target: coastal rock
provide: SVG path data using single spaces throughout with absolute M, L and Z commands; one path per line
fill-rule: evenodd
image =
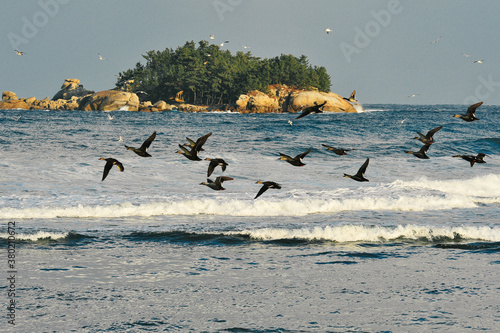
M 56 93 L 52 99 L 53 101 L 61 99 L 68 100 L 74 97 L 83 97 L 90 94 L 94 94 L 94 91 L 84 89 L 82 85 L 80 85 L 80 80 L 76 79 L 65 79 L 65 81 L 61 87 L 61 90 Z
M 29 106 L 24 101 L 20 100 L 14 100 L 12 101 L 0 101 L 0 110 L 12 109 L 16 109 L 29 110 Z
M 322 109 L 323 111 L 338 112 L 350 112 L 354 113 L 358 111 L 347 101 L 343 99 L 340 95 L 330 92 L 329 93 L 317 91 L 301 91 L 303 92 L 294 93 L 290 94 L 287 102 L 283 106 L 283 111 L 294 112 L 298 112 L 307 107 L 322 103 L 326 101 L 326 103 Z
M 260 91 L 254 90 L 245 95 L 240 95 L 239 99 L 236 102 L 238 112 L 251 112 L 255 113 L 276 112 L 279 108 L 279 104 L 277 99 L 261 92 Z
M 92 111 L 96 110 L 101 111 L 112 111 L 119 110 L 138 111 L 139 107 L 139 99 L 137 95 L 133 93 L 123 91 L 115 90 L 106 90 L 104 91 L 98 92 L 91 95 L 83 98 L 80 100 L 79 109 L 86 111 Z
M 2 101 L 5 102 L 15 101 L 19 99 L 18 98 L 17 95 L 13 92 L 8 91 L 4 91 L 2 94 Z
M 208 110 L 207 106 L 202 106 L 187 104 L 181 104 L 178 106 L 178 110 L 180 111 L 189 112 L 207 112 Z

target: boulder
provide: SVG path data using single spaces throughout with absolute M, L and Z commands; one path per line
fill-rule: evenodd
M 279 104 L 277 98 L 270 96 L 262 92 L 255 90 L 250 92 L 246 95 L 240 95 L 239 99 L 236 102 L 238 112 L 251 112 L 255 113 L 276 112 L 279 110 Z
M 100 111 L 112 111 L 119 110 L 138 111 L 139 107 L 139 99 L 137 95 L 133 93 L 123 91 L 115 90 L 107 90 L 98 92 L 83 98 L 80 100 L 79 107 L 80 110 L 89 111 L 97 110 Z
M 349 102 L 345 100 L 339 95 L 331 92 L 309 91 L 293 92 L 290 95 L 287 102 L 283 106 L 283 110 L 290 112 L 298 112 L 307 107 L 315 105 L 315 103 L 320 104 L 326 101 L 326 103 L 322 109 L 323 111 L 338 112 L 358 112 Z
M 84 89 L 82 85 L 80 85 L 80 80 L 76 79 L 65 79 L 65 81 L 61 87 L 61 90 L 56 93 L 52 99 L 53 101 L 60 99 L 69 100 L 73 97 L 82 97 L 94 93 L 94 91 Z
M 28 110 L 30 109 L 29 105 L 25 102 L 21 100 L 14 100 L 10 101 L 0 101 L 0 110 L 13 109 L 19 109 Z
M 18 98 L 17 95 L 13 92 L 8 91 L 4 91 L 2 95 L 2 101 L 5 102 L 15 101 L 19 99 Z

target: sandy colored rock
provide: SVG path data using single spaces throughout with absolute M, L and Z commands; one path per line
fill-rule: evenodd
M 83 97 L 94 93 L 94 91 L 87 90 L 80 84 L 80 80 L 76 79 L 66 79 L 62 86 L 61 85 L 61 90 L 56 93 L 52 99 L 53 101 L 61 99 L 68 100 L 74 97 Z
M 237 109 L 240 112 L 251 112 L 256 113 L 275 112 L 279 111 L 279 104 L 277 98 L 270 96 L 260 91 L 254 90 L 245 95 L 240 95 L 238 101 L 236 101 Z
M 12 100 L 10 101 L 0 101 L 0 110 L 11 109 L 18 109 L 29 110 L 29 105 L 25 102 L 21 100 Z
M 86 111 L 91 111 L 95 110 L 102 111 L 112 111 L 119 110 L 138 111 L 139 107 L 139 99 L 137 95 L 133 93 L 116 90 L 106 90 L 104 91 L 100 91 L 82 99 L 80 103 L 79 109 Z
M 4 91 L 2 95 L 2 101 L 6 102 L 18 100 L 18 99 L 17 95 L 13 92 L 8 91 Z
M 315 105 L 315 103 L 320 104 L 326 101 L 325 105 L 322 109 L 323 111 L 338 112 L 358 112 L 350 103 L 343 99 L 340 95 L 330 92 L 329 93 L 316 91 L 304 91 L 300 92 L 291 94 L 287 104 L 282 107 L 289 112 L 298 112 L 307 107 Z

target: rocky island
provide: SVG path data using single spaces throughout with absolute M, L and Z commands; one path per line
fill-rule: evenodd
M 129 91 L 129 85 L 125 83 L 122 87 L 96 92 L 84 89 L 79 79 L 66 79 L 60 89 L 52 99 L 46 98 L 39 100 L 34 97 L 24 98 L 18 98 L 14 92 L 3 91 L 0 109 L 45 110 L 71 110 L 94 111 L 116 111 L 114 110 L 154 112 L 177 110 L 187 112 L 200 112 L 229 111 L 243 113 L 268 113 L 297 112 L 316 103 L 327 102 L 321 110 L 333 112 L 356 112 L 363 110 L 350 103 L 338 94 L 313 90 L 296 89 L 285 85 L 270 85 L 266 93 L 258 90 L 252 90 L 245 94 L 241 94 L 235 103 L 210 105 L 196 105 L 179 102 L 168 103 L 164 100 L 152 101 L 145 99 L 141 101 L 138 94 Z

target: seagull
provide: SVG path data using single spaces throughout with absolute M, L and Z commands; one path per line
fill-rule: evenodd
M 123 142 L 123 140 L 122 136 L 119 136 L 119 142 Z
M 199 184 L 201 185 L 205 185 L 209 187 L 214 190 L 225 190 L 225 188 L 221 186 L 224 181 L 232 180 L 235 178 L 223 176 L 218 176 L 215 181 L 211 181 L 213 180 L 207 178 L 207 182 L 203 182 Z
M 301 114 L 296 118 L 294 119 L 298 119 L 306 116 L 310 114 L 311 113 L 322 113 L 323 111 L 319 109 L 321 108 L 328 102 L 324 101 L 323 103 L 318 105 L 316 101 L 314 106 L 306 107 L 308 108 L 303 109 Z
M 299 154 L 293 158 L 287 155 L 280 153 L 279 152 L 280 158 L 280 160 L 282 160 L 286 161 L 291 164 L 295 166 L 302 166 L 306 165 L 302 162 L 302 160 L 305 156 L 311 152 L 311 149 L 309 149 L 309 150 L 300 154 Z
M 474 63 L 482 64 L 484 61 L 485 60 L 478 60 L 474 61 Z
M 344 177 L 347 177 L 359 182 L 366 181 L 370 181 L 364 177 L 364 173 L 366 172 L 367 167 L 369 163 L 369 158 L 366 159 L 366 160 L 355 175 L 351 175 L 347 174 L 344 173 Z
M 199 151 L 201 151 L 201 148 L 208 138 L 208 137 L 212 135 L 211 131 L 210 133 L 207 134 L 197 139 L 195 143 L 191 148 L 191 150 L 186 149 L 185 147 L 179 144 L 179 146 L 181 150 L 180 151 L 176 151 L 176 153 L 182 154 L 187 158 L 194 161 L 201 161 L 201 160 L 198 156 Z
M 99 52 L 98 54 L 99 60 L 106 60 L 106 58 L 104 58 Z
M 19 121 L 19 119 L 23 116 L 21 115 L 17 117 L 8 117 L 11 119 L 15 121 Z
M 413 94 L 408 96 L 409 98 L 413 98 L 420 95 L 421 94 Z
M 240 45 L 245 49 L 249 49 L 251 47 L 244 45 Z
M 452 157 L 459 157 L 469 162 L 472 168 L 475 163 L 487 163 L 484 161 L 484 157 L 487 156 L 487 155 L 483 153 L 480 153 L 476 155 L 478 156 L 464 155 L 456 155 Z
M 460 118 L 468 122 L 476 121 L 480 119 L 476 118 L 475 113 L 476 109 L 483 104 L 483 102 L 479 102 L 470 106 L 467 110 L 466 114 L 461 115 L 457 114 L 456 114 L 452 117 Z
M 270 188 L 277 189 L 281 189 L 281 185 L 277 183 L 270 181 L 257 181 L 256 184 L 263 184 L 256 196 L 253 198 L 256 199 L 266 191 Z
M 101 157 L 100 160 L 105 160 L 106 162 L 104 169 L 102 180 L 103 182 L 107 176 L 113 165 L 116 165 L 121 172 L 125 171 L 124 170 L 123 164 L 117 160 L 113 158 L 105 158 Z
M 205 158 L 205 160 L 210 161 L 209 166 L 207 172 L 207 177 L 208 177 L 212 174 L 214 170 L 217 166 L 221 166 L 221 168 L 223 172 L 225 171 L 228 164 L 222 159 L 220 158 L 211 159 L 209 158 Z
M 227 40 L 220 44 L 221 47 L 223 47 L 225 43 L 229 43 L 229 41 Z
M 113 120 L 114 118 L 114 116 L 110 115 L 112 114 L 106 113 L 109 120 Z
M 438 37 L 438 38 L 431 42 L 431 44 L 437 43 L 441 38 L 441 36 Z
M 174 102 L 183 103 L 184 101 L 182 95 L 183 95 L 183 91 L 178 91 L 180 92 L 177 92 L 175 97 L 169 97 L 169 99 L 172 99 L 176 101 Z
M 130 147 L 125 145 L 126 148 L 133 151 L 138 155 L 144 157 L 151 157 L 151 156 L 147 151 L 153 140 L 155 139 L 156 135 L 156 130 L 149 138 L 145 140 L 141 147 L 137 148 Z
M 405 151 L 405 152 L 413 155 L 421 159 L 429 159 L 429 158 L 426 154 L 426 152 L 429 148 L 431 144 L 429 143 L 425 144 L 419 151 L 415 152 L 409 151 Z
M 471 57 L 473 56 L 468 54 L 462 53 L 462 55 L 463 55 L 467 58 Z
M 288 123 L 291 125 L 289 126 L 293 126 L 293 124 L 292 120 L 288 120 Z
M 216 38 L 215 37 L 214 34 L 211 34 L 209 38 L 212 40 Z
M 326 28 L 325 31 L 328 35 L 331 31 L 332 32 L 333 31 L 329 28 Z
M 425 143 L 423 144 L 430 144 L 434 143 L 433 135 L 443 127 L 444 126 L 440 126 L 438 127 L 433 129 L 427 132 L 426 136 L 419 132 L 417 132 L 418 136 L 413 138 Z
M 18 54 L 17 55 L 21 56 L 25 54 L 26 53 L 18 50 L 16 50 L 14 51 Z

